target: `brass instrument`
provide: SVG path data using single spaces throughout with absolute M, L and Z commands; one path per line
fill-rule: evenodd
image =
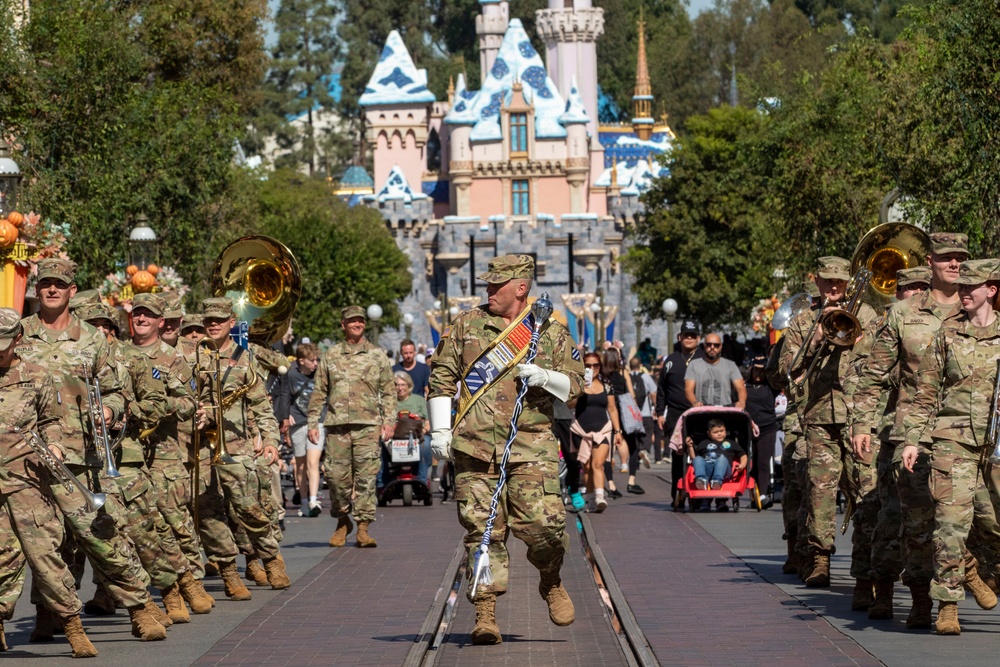
M 992 452 L 989 458 L 989 462 L 995 465 L 1000 463 L 1000 359 L 997 362 L 997 374 L 995 381 L 990 414 L 985 442 L 987 448 L 992 448 Z
M 823 328 L 823 336 L 827 343 L 842 347 L 852 346 L 863 333 L 863 328 L 858 319 L 857 315 L 869 286 L 872 282 L 873 276 L 872 272 L 866 268 L 862 268 L 854 274 L 847 286 L 844 297 L 847 301 L 847 308 L 837 308 L 822 314 L 819 320 L 820 324 Z
M 821 299 L 820 306 L 812 323 L 803 338 L 800 347 L 786 373 L 786 378 L 790 387 L 796 385 L 792 377 L 792 369 L 796 368 L 808 348 L 817 326 L 822 316 L 823 311 L 826 306 L 826 299 Z M 798 386 L 804 385 L 809 373 L 806 373 L 798 384 Z
M 210 382 L 215 399 L 213 409 L 216 425 L 214 429 L 204 429 L 204 435 L 210 440 L 212 452 L 211 466 L 230 465 L 237 462 L 228 453 L 225 448 L 224 425 L 224 400 L 222 394 L 222 369 L 221 358 L 216 344 L 211 338 L 203 338 L 198 343 L 196 350 L 196 390 L 199 399 L 205 386 Z M 202 431 L 196 427 L 193 432 L 193 443 L 194 457 L 197 458 L 200 451 Z M 209 349 L 210 363 L 214 366 L 209 370 L 203 369 L 201 356 L 203 347 Z M 205 374 L 209 376 L 208 380 L 204 379 Z
M 301 292 L 301 282 L 298 262 L 288 248 L 275 239 L 260 235 L 252 235 L 237 240 L 226 247 L 217 259 L 212 278 L 212 291 L 215 296 L 225 296 L 233 299 L 236 318 L 249 324 L 249 339 L 266 346 L 280 339 L 286 332 Z
M 37 432 L 33 430 L 24 430 L 14 427 L 14 431 L 22 437 L 31 448 L 57 481 L 62 484 L 69 493 L 77 491 L 84 496 L 87 512 L 94 512 L 101 508 L 106 502 L 106 495 L 102 493 L 93 493 L 77 479 L 61 460 L 54 456 Z
M 893 222 L 877 225 L 865 234 L 854 251 L 851 263 L 851 271 L 854 275 L 863 268 L 872 272 L 870 287 L 863 296 L 866 302 L 877 311 L 883 310 L 895 300 L 896 270 L 924 265 L 930 252 L 930 239 L 928 234 L 918 227 L 909 223 Z
M 84 369 L 85 380 L 87 385 L 88 395 L 87 412 L 89 419 L 92 435 L 98 455 L 104 462 L 103 474 L 110 478 L 118 478 L 122 476 L 115 466 L 112 453 L 112 446 L 108 437 L 108 426 L 105 420 L 103 401 L 98 380 L 92 376 L 89 369 Z M 98 430 L 98 420 L 100 425 Z
M 776 311 L 772 317 L 771 324 L 771 328 L 778 331 L 782 331 L 788 328 L 793 320 L 801 313 L 812 307 L 812 299 L 808 293 L 800 293 L 786 299 Z

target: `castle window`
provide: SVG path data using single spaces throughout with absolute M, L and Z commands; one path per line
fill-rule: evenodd
M 512 201 L 511 210 L 513 216 L 525 216 L 530 215 L 530 205 L 529 184 L 529 180 L 513 180 L 511 189 Z
M 512 113 L 510 116 L 510 151 L 512 154 L 521 153 L 527 153 L 527 113 Z
M 428 172 L 439 172 L 441 168 L 441 144 L 439 136 L 436 130 L 432 128 L 429 135 L 426 145 L 426 168 Z

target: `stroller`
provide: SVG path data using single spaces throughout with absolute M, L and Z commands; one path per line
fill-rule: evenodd
M 685 452 L 686 438 L 690 437 L 696 442 L 705 439 L 708 433 L 707 423 L 712 419 L 719 419 L 725 423 L 728 437 L 736 440 L 742 449 L 749 454 L 753 432 L 756 428 L 748 414 L 738 407 L 703 406 L 685 411 L 678 421 L 670 440 L 670 447 L 675 451 Z M 678 492 L 674 506 L 674 511 L 681 509 L 687 500 L 716 499 L 734 499 L 733 510 L 740 511 L 738 498 L 749 492 L 752 496 L 754 505 L 758 512 L 762 510 L 760 493 L 748 468 L 738 472 L 718 489 L 695 489 L 695 474 L 690 459 L 686 459 L 685 475 L 678 482 Z
M 411 506 L 414 500 L 423 501 L 424 505 L 432 505 L 433 497 L 425 479 L 419 479 L 417 474 L 421 456 L 421 444 L 423 437 L 423 421 L 418 415 L 407 412 L 399 412 L 396 428 L 390 441 L 382 443 L 382 455 L 383 461 L 382 484 L 377 500 L 378 505 L 383 507 L 395 499 L 402 499 L 404 506 Z

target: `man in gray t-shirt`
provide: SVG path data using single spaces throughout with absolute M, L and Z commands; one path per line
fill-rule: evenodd
M 745 384 L 739 369 L 734 362 L 721 357 L 721 337 L 713 332 L 705 337 L 704 348 L 705 358 L 692 360 L 685 372 L 685 392 L 687 399 L 693 407 L 708 406 L 733 406 L 743 409 L 746 403 L 746 391 Z M 737 397 L 735 404 L 732 398 L 734 391 Z

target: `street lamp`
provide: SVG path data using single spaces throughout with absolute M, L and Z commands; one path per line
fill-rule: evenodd
M 377 321 L 381 319 L 383 315 L 383 310 L 381 306 L 377 304 L 372 304 L 367 307 L 367 318 L 373 321 Z
M 22 175 L 18 165 L 11 157 L 8 145 L 4 142 L 0 147 L 0 218 L 6 218 L 7 214 L 16 211 L 17 197 Z
M 404 326 L 406 338 L 409 339 L 412 337 L 412 328 L 414 321 L 414 316 L 408 312 L 403 315 L 402 319 Z
M 155 263 L 157 259 L 158 238 L 153 229 L 149 226 L 148 219 L 143 213 L 136 217 L 136 223 L 130 232 L 128 241 L 129 255 L 129 266 L 127 270 L 133 291 L 137 293 L 150 292 L 156 285 L 156 276 L 158 269 Z
M 667 349 L 668 353 L 673 349 L 674 341 L 673 327 L 676 314 L 678 310 L 678 305 L 677 301 L 671 298 L 667 298 L 662 303 L 662 310 L 666 317 L 668 328 L 668 345 Z

